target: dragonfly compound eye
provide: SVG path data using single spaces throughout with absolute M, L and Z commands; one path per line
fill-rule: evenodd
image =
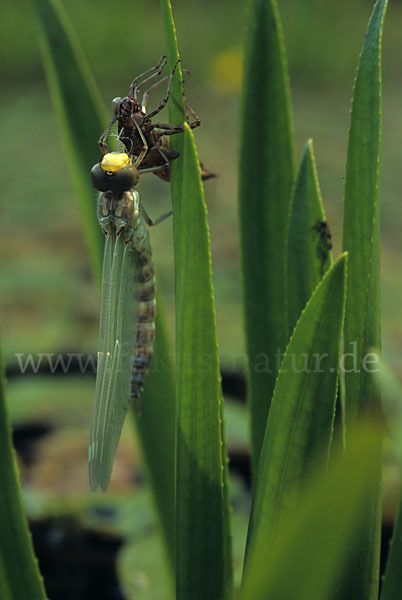
M 122 98 L 120 97 L 115 97 L 112 101 L 112 105 L 113 111 L 115 115 L 119 112 L 118 111 Z
M 100 192 L 108 192 L 108 191 L 121 193 L 129 190 L 137 185 L 139 178 L 139 174 L 137 169 L 132 165 L 125 167 L 119 171 L 114 172 L 110 171 L 105 171 L 101 166 L 99 162 L 91 169 L 91 178 L 93 186 Z

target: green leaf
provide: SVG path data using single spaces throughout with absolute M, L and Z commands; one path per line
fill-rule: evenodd
M 234 579 L 233 550 L 232 519 L 231 521 L 232 512 L 230 504 L 230 487 L 229 468 L 228 445 L 225 430 L 226 423 L 224 413 L 224 400 L 222 396 L 220 398 L 220 420 L 221 428 L 220 432 L 221 438 L 221 459 L 223 467 L 223 539 L 224 546 L 223 549 L 224 562 L 223 569 L 223 592 L 221 596 L 223 600 L 232 600 L 233 594 Z
M 349 271 L 344 335 L 345 361 L 346 427 L 346 441 L 349 437 L 348 432 L 358 416 L 379 403 L 372 374 L 365 366 L 365 359 L 371 347 L 381 348 L 380 314 L 380 228 L 379 173 L 381 142 L 381 52 L 383 24 L 388 0 L 377 0 L 366 33 L 360 58 L 355 84 L 348 144 L 345 185 L 345 206 L 343 230 L 343 249 L 349 253 Z M 364 526 L 357 537 L 356 547 L 349 573 L 345 578 L 345 588 L 340 588 L 338 598 L 353 597 L 372 599 L 377 598 L 378 590 L 381 505 L 381 447 L 377 461 L 373 463 L 372 488 L 362 509 L 365 515 Z
M 26 598 L 33 600 L 45 600 L 46 596 L 42 579 L 39 573 L 37 562 L 35 557 L 22 501 L 19 477 L 11 437 L 11 430 L 7 412 L 4 390 L 5 385 L 2 359 L 0 355 L 0 508 L 0 597 L 4 600 L 14 600 Z
M 170 0 L 161 0 L 160 4 L 166 44 L 166 50 L 168 58 L 168 67 L 171 73 L 179 57 L 179 52 L 177 42 L 176 32 Z M 169 122 L 173 124 L 185 123 L 185 115 L 182 90 L 182 75 L 181 66 L 180 62 L 176 69 L 172 84 L 170 97 L 168 102 Z M 172 198 L 173 210 L 174 215 L 178 214 L 180 210 L 180 203 L 183 175 L 183 161 L 180 157 L 171 163 Z M 171 147 L 182 155 L 183 153 L 183 134 L 178 134 L 170 137 L 170 141 Z M 174 216 L 174 230 L 176 226 L 176 220 Z
M 346 454 L 334 460 L 328 474 L 322 468 L 322 461 L 317 457 L 320 466 L 314 468 L 293 511 L 283 513 L 278 522 L 274 534 L 263 537 L 247 564 L 241 598 L 245 600 L 264 600 L 268 599 L 283 600 L 329 600 L 337 586 L 339 575 L 347 563 L 359 525 L 363 518 L 360 510 L 361 504 L 371 484 L 371 461 L 376 459 L 379 433 L 371 424 L 360 424 Z M 344 598 L 357 598 L 357 596 L 344 596 Z
M 293 134 L 290 110 L 289 88 L 283 39 L 276 0 L 251 0 L 248 20 L 248 34 L 245 45 L 244 76 L 240 122 L 239 191 L 239 219 L 243 284 L 245 329 L 248 360 L 249 399 L 251 410 L 253 462 L 255 473 L 262 442 L 271 398 L 280 362 L 279 353 L 283 352 L 288 341 L 288 326 L 285 308 L 285 263 L 287 227 L 294 169 L 293 144 Z
M 43 61 L 55 111 L 58 119 L 76 195 L 79 201 L 85 233 L 94 273 L 99 283 L 101 278 L 101 259 L 103 252 L 103 235 L 96 220 L 96 195 L 90 182 L 89 173 L 91 168 L 99 159 L 100 151 L 96 143 L 107 121 L 107 115 L 91 73 L 78 41 L 61 3 L 57 0 L 32 0 L 36 13 L 38 25 L 38 34 Z
M 177 42 L 176 32 L 170 0 L 161 0 L 160 3 L 166 44 L 166 48 L 168 59 L 168 67 L 171 72 L 175 64 L 180 57 Z M 179 67 L 176 71 L 176 75 L 173 79 L 168 107 L 169 109 L 169 117 L 171 123 L 182 123 L 185 119 L 185 114 L 183 102 L 181 82 L 182 82 L 181 67 L 179 63 Z M 172 137 L 172 142 L 179 140 L 183 145 L 183 136 L 176 135 Z
M 345 321 L 345 353 L 352 352 L 356 343 L 357 369 L 349 370 L 346 362 L 346 378 L 347 411 L 351 422 L 360 410 L 366 408 L 372 397 L 373 379 L 364 368 L 359 368 L 368 349 L 372 347 L 380 348 L 380 303 L 379 299 L 380 229 L 379 178 L 381 143 L 381 50 L 383 23 L 388 0 L 378 0 L 376 4 L 368 26 L 360 58 L 355 84 L 348 144 L 345 185 L 345 211 L 343 227 L 343 249 L 349 253 L 349 272 L 346 316 Z
M 191 131 L 186 125 L 184 144 L 183 161 L 182 205 L 176 223 L 176 345 L 177 367 L 177 444 L 176 467 L 176 591 L 178 599 L 230 598 L 230 590 L 225 587 L 231 583 L 227 573 L 227 566 L 232 564 L 226 537 L 228 529 L 225 523 L 227 516 L 227 494 L 224 490 L 222 450 L 221 392 L 212 281 L 210 248 L 206 206 L 204 200 L 198 161 Z
M 295 329 L 283 359 L 275 388 L 262 448 L 251 513 L 246 556 L 247 561 L 251 561 L 259 546 L 265 545 L 282 514 L 288 515 L 293 511 L 298 500 L 300 488 L 311 465 L 311 459 L 320 451 L 324 462 L 328 460 L 334 419 L 341 337 L 345 304 L 346 256 L 342 255 L 322 280 L 305 309 Z
M 171 146 L 183 156 L 171 163 L 176 279 L 176 320 L 177 400 L 178 420 L 176 466 L 176 507 L 177 541 L 176 589 L 178 598 L 217 597 L 230 599 L 232 595 L 233 579 L 230 523 L 229 518 L 229 483 L 222 401 L 220 390 L 219 365 L 211 273 L 211 264 L 207 215 L 200 178 L 198 161 L 191 131 L 184 134 L 171 136 Z M 179 56 L 176 33 L 170 0 L 161 0 L 161 6 L 169 68 L 173 68 Z M 185 119 L 180 64 L 173 81 L 168 107 L 170 123 L 183 123 Z M 194 326 L 195 339 L 188 332 Z M 196 526 L 192 530 L 194 514 Z M 191 431 L 192 424 L 198 425 Z M 203 355 L 208 347 L 208 355 Z M 191 530 L 195 535 L 189 537 Z
M 289 324 L 290 331 L 292 331 L 301 313 L 323 275 L 332 263 L 331 246 L 319 186 L 312 140 L 309 140 L 306 145 L 296 178 L 290 210 L 287 246 L 287 292 Z
M 160 294 L 158 292 L 157 301 L 157 307 L 156 328 L 157 336 L 154 346 L 154 354 L 142 398 L 141 416 L 139 418 L 133 409 L 132 414 L 137 426 L 145 462 L 154 492 L 154 499 L 162 524 L 168 559 L 173 568 L 175 560 L 175 507 L 174 503 L 175 495 L 174 483 L 175 461 L 175 405 L 174 358 L 171 350 L 169 351 L 171 345 L 167 335 Z

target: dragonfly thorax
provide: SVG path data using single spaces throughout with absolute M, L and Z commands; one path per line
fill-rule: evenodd
M 129 96 L 121 98 L 115 98 L 113 102 L 114 112 L 119 122 L 119 126 L 132 126 L 132 120 L 135 119 L 135 120 L 141 128 L 145 117 L 142 107 L 137 100 Z
M 104 232 L 108 234 L 113 233 L 120 234 L 125 230 L 132 231 L 133 223 L 138 221 L 140 212 L 139 205 L 139 195 L 137 191 L 133 190 L 118 194 L 111 192 L 106 192 L 99 195 L 98 204 L 98 216 L 99 222 Z

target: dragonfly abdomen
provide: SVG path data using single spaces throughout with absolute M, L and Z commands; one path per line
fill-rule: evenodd
M 156 285 L 152 255 L 149 247 L 137 255 L 138 267 L 139 300 L 138 315 L 138 320 L 133 357 L 133 363 L 131 375 L 131 397 L 136 399 L 137 409 L 138 413 L 140 409 L 140 396 L 145 379 L 148 373 L 153 354 L 153 347 L 155 336 L 156 296 Z

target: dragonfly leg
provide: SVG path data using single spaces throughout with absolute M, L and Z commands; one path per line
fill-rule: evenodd
M 171 210 L 166 213 L 160 216 L 158 219 L 154 220 L 150 226 L 154 226 L 158 225 L 170 217 L 173 213 L 173 211 Z
M 179 59 L 174 66 L 174 67 L 169 77 L 168 84 L 165 96 L 157 107 L 146 116 L 149 120 L 151 119 L 162 110 L 167 103 L 170 95 L 171 86 L 174 74 L 178 65 L 180 61 L 180 59 Z
M 140 86 L 140 80 L 145 76 L 154 73 L 160 69 L 162 64 L 165 65 L 167 61 L 167 57 L 163 55 L 155 66 L 147 70 L 133 79 L 129 89 L 129 96 L 136 98 L 136 92 Z
M 175 124 L 156 123 L 152 125 L 158 129 L 162 130 L 161 133 L 163 135 L 172 135 L 178 133 L 180 133 L 184 131 L 184 124 Z
M 201 125 L 201 121 L 195 112 L 185 101 L 185 97 L 184 97 L 186 117 L 186 121 L 190 128 L 190 129 L 194 129 Z M 174 124 L 158 123 L 154 123 L 153 126 L 155 128 L 165 130 L 162 135 L 172 135 L 184 131 L 184 127 L 183 124 L 179 124 L 175 125 Z M 189 121 L 187 111 L 191 114 L 195 120 L 192 122 Z
M 162 157 L 164 160 L 164 164 L 162 165 L 162 169 L 167 168 L 168 168 L 170 163 L 169 159 L 167 155 L 164 151 L 160 143 L 158 138 L 161 138 L 161 136 L 156 135 L 156 132 L 152 132 L 154 139 L 154 145 L 159 153 Z
M 146 108 L 150 92 L 161 84 L 167 81 L 170 76 L 168 74 L 150 87 L 145 91 L 142 98 L 141 105 L 144 111 Z M 187 70 L 182 69 L 182 73 L 190 74 L 191 73 Z
M 152 220 L 148 214 L 145 209 L 141 203 L 141 213 L 144 219 L 149 227 L 155 226 L 159 224 L 168 218 L 172 215 L 172 211 L 171 210 L 168 212 L 162 215 L 157 219 L 156 220 Z
M 109 135 L 111 129 L 114 123 L 116 122 L 117 118 L 116 116 L 113 116 L 109 124 L 105 130 L 102 134 L 98 141 L 98 144 L 103 154 L 109 153 L 110 151 L 109 147 L 107 143 L 107 139 Z
M 186 99 L 184 92 L 183 91 L 183 96 L 184 104 L 185 108 L 186 120 L 190 128 L 190 129 L 194 129 L 202 124 L 200 119 L 193 109 L 187 104 Z M 188 112 L 194 119 L 194 121 L 190 123 L 188 116 Z
M 167 62 L 166 58 L 161 64 L 158 70 L 154 73 L 139 83 L 135 88 L 133 94 L 134 94 L 134 98 L 137 99 L 138 93 L 141 87 L 146 83 L 160 76 L 162 71 L 164 68 Z M 152 85 L 150 88 L 151 89 L 158 86 L 161 82 L 167 80 L 169 76 L 166 76 L 159 81 Z M 145 109 L 143 105 L 143 100 L 141 104 L 144 113 L 145 113 Z
M 169 76 L 167 75 L 151 86 L 146 90 L 145 91 L 142 98 L 141 104 L 143 111 L 145 111 L 147 104 L 150 92 L 161 84 L 168 80 Z
M 160 178 L 162 173 L 167 173 L 167 180 L 169 180 L 170 166 L 171 161 L 179 157 L 180 153 L 170 148 L 167 138 L 163 137 L 161 133 L 153 129 L 150 134 L 151 141 L 148 141 L 149 149 L 147 154 L 140 166 L 139 171 L 140 173 L 149 172 L 155 172 Z
M 138 132 L 140 137 L 143 144 L 142 150 L 135 160 L 134 166 L 137 167 L 139 166 L 146 155 L 148 150 L 148 144 L 144 135 L 141 128 L 137 122 L 132 116 L 131 118 L 132 122 Z
M 191 129 L 195 129 L 196 127 L 200 126 L 201 122 L 198 116 L 195 112 L 189 105 L 187 102 L 186 93 L 184 85 L 184 80 L 182 83 L 182 95 L 183 101 L 186 120 L 186 121 Z M 189 118 L 189 114 L 193 117 L 194 120 L 191 124 Z M 189 73 L 188 70 L 187 73 Z
M 159 165 L 157 166 L 145 168 L 140 168 L 138 169 L 139 173 L 153 173 L 158 172 L 167 168 L 165 165 Z

